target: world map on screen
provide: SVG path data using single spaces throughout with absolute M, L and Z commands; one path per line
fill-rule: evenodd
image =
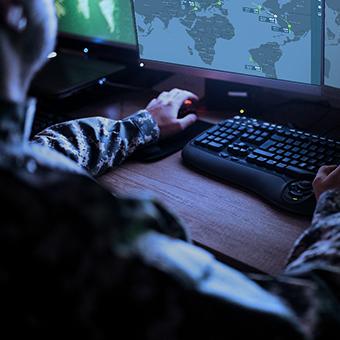
M 186 0 L 134 0 L 135 8 L 137 29 L 141 55 L 143 59 L 155 60 L 173 63 L 278 79 L 308 83 L 312 83 L 312 58 L 311 54 L 312 46 L 312 0 L 198 0 L 194 1 Z
M 326 21 L 325 44 L 325 84 L 333 87 L 340 88 L 340 25 L 340 0 L 326 0 Z

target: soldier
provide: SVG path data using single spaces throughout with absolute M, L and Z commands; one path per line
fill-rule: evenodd
M 157 202 L 116 197 L 96 184 L 92 177 L 120 163 L 135 149 L 164 135 L 172 134 L 191 124 L 197 117 L 188 115 L 183 121 L 176 118 L 181 101 L 194 95 L 186 91 L 174 90 L 153 100 L 147 108 L 122 121 L 114 121 L 101 118 L 84 119 L 54 126 L 39 134 L 31 145 L 26 137 L 30 134 L 29 120 L 35 102 L 27 98 L 27 89 L 32 78 L 53 46 L 56 33 L 56 22 L 52 0 L 0 0 L 0 171 L 1 193 L 0 262 L 1 331 L 13 338 L 20 336 L 55 339 L 67 336 L 88 339 L 124 338 L 130 339 L 235 339 L 250 338 L 273 339 L 330 339 L 339 334 L 340 242 L 340 170 L 334 166 L 321 169 L 314 183 L 318 204 L 312 225 L 297 241 L 285 270 L 279 278 L 260 275 L 246 276 L 216 261 L 211 254 L 191 244 L 184 227 Z

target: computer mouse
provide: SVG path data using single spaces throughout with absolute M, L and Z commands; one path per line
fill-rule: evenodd
M 188 99 L 184 101 L 180 109 L 179 110 L 178 118 L 182 118 L 186 116 L 191 113 L 197 114 L 197 109 L 198 101 L 194 99 Z

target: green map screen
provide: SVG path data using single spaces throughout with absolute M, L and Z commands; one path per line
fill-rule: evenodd
M 59 21 L 59 31 L 61 32 L 80 36 L 93 39 L 100 39 L 115 43 L 135 45 L 136 43 L 131 4 L 129 0 L 56 0 L 56 8 Z

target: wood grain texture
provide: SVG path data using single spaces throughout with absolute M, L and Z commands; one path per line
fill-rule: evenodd
M 212 250 L 216 251 L 261 271 L 271 274 L 278 274 L 284 267 L 287 256 L 294 242 L 297 238 L 309 224 L 308 220 L 279 211 L 263 201 L 257 196 L 236 187 L 227 182 L 222 183 L 212 178 L 195 172 L 185 166 L 182 162 L 180 152 L 170 157 L 157 163 L 147 164 L 129 162 L 103 176 L 99 181 L 108 189 L 122 195 L 144 195 L 148 193 L 156 198 L 181 219 L 195 241 Z

